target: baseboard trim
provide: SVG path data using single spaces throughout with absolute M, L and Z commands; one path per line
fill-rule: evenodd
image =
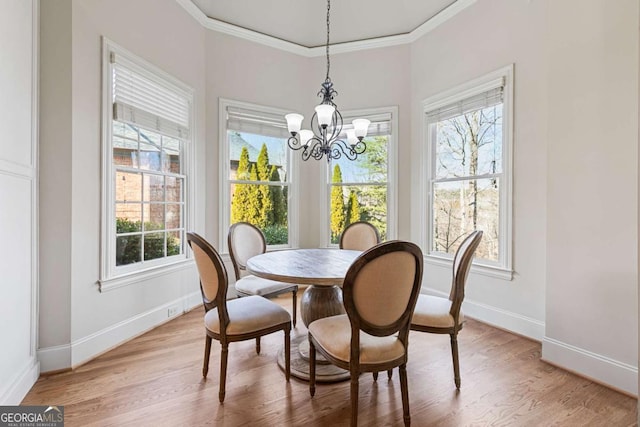
M 45 373 L 64 370 L 71 367 L 71 344 L 64 344 L 56 346 L 42 348 L 37 350 L 37 355 L 40 365 L 41 373 Z
M 146 332 L 191 310 L 202 302 L 200 292 L 198 291 L 166 303 L 108 327 L 87 336 L 74 341 L 70 344 L 40 349 L 38 355 L 42 372 L 45 373 L 77 367 L 133 338 Z M 175 315 L 168 317 L 169 308 L 178 308 Z
M 30 357 L 28 361 L 25 365 L 14 377 L 2 391 L 0 388 L 0 405 L 19 405 L 28 392 L 38 379 L 39 375 L 40 366 L 36 357 Z
M 543 340 L 545 332 L 545 326 L 544 322 L 518 314 L 471 300 L 465 299 L 463 303 L 462 310 L 465 316 L 514 333 L 539 342 Z M 424 293 L 444 298 L 448 298 L 449 294 L 430 288 L 423 288 Z
M 565 369 L 611 388 L 636 397 L 638 396 L 638 368 L 633 366 L 548 337 L 544 337 L 542 344 L 542 360 L 555 366 Z

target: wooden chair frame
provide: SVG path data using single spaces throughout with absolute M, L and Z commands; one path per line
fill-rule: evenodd
M 452 276 L 452 286 L 450 292 L 449 299 L 452 303 L 449 313 L 452 317 L 455 324 L 451 327 L 437 327 L 427 326 L 411 323 L 411 330 L 422 332 L 441 334 L 449 334 L 450 336 L 454 373 L 454 380 L 457 389 L 460 389 L 461 381 L 460 376 L 457 334 L 463 328 L 463 323 L 459 321 L 460 317 L 461 306 L 464 299 L 466 282 L 471 266 L 475 251 L 479 245 L 483 235 L 483 231 L 477 230 L 469 234 L 460 245 L 453 259 Z
M 232 237 L 237 227 L 244 226 L 249 226 L 258 231 L 258 233 L 261 237 L 262 241 L 262 253 L 266 253 L 266 241 L 264 235 L 261 230 L 252 224 L 245 222 L 239 222 L 231 225 L 227 239 L 230 257 L 233 265 L 236 281 L 241 278 L 241 271 L 246 271 L 246 265 L 239 262 L 234 254 L 234 246 L 232 243 Z M 277 296 L 281 294 L 292 292 L 292 310 L 293 326 L 296 327 L 297 317 L 297 299 L 298 285 L 293 284 L 282 288 L 272 292 L 261 295 L 266 298 L 269 298 Z M 236 289 L 236 292 L 239 297 L 252 295 Z M 287 285 L 284 282 L 283 285 Z
M 215 333 L 206 328 L 206 334 L 203 370 L 203 378 L 207 377 L 212 338 L 221 343 L 221 354 L 219 400 L 222 404 L 225 396 L 226 375 L 229 343 L 247 340 L 256 338 L 256 352 L 260 352 L 259 340 L 261 336 L 267 335 L 281 330 L 284 331 L 285 376 L 288 383 L 290 379 L 290 337 L 291 325 L 290 321 L 249 333 L 233 335 L 227 335 L 226 330 L 230 322 L 226 302 L 226 296 L 228 284 L 228 276 L 224 264 L 217 251 L 203 238 L 197 234 L 189 232 L 186 237 L 191 248 L 195 244 L 207 254 L 213 263 L 217 272 L 218 290 L 214 300 L 209 300 L 206 296 L 200 280 L 200 287 L 205 313 L 217 307 L 219 317 L 220 333 Z
M 376 246 L 363 253 L 360 257 L 356 259 L 347 272 L 343 286 L 344 305 L 351 324 L 350 362 L 346 363 L 332 356 L 322 348 L 309 331 L 308 337 L 310 344 L 309 360 L 310 366 L 310 393 L 313 398 L 315 393 L 316 350 L 333 364 L 351 372 L 351 425 L 357 427 L 359 386 L 359 375 L 364 372 L 377 372 L 383 370 L 389 370 L 399 366 L 404 421 L 405 425 L 410 425 L 410 414 L 406 365 L 408 357 L 408 338 L 411 317 L 420 291 L 423 268 L 423 256 L 419 247 L 412 243 L 401 241 L 389 241 Z M 394 323 L 383 327 L 371 324 L 361 317 L 356 308 L 353 293 L 353 286 L 360 270 L 369 262 L 383 255 L 399 251 L 409 252 L 415 259 L 416 270 L 413 286 L 406 309 Z M 360 331 L 379 337 L 388 336 L 397 333 L 399 339 L 404 346 L 405 352 L 401 357 L 385 363 L 371 364 L 360 364 Z

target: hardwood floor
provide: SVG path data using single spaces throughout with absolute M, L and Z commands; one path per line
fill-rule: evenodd
M 335 384 L 318 384 L 315 397 L 310 399 L 307 383 L 292 378 L 288 384 L 276 363 L 276 355 L 282 344 L 282 332 L 262 338 L 262 353 L 256 356 L 254 340 L 230 344 L 225 404 L 218 404 L 219 343 L 213 342 L 208 380 L 201 376 L 204 346 L 203 308 L 198 308 L 119 347 L 70 372 L 40 378 L 23 401 L 23 405 L 64 405 L 66 426 L 195 426 L 206 425 L 229 426 L 348 426 L 350 410 L 348 381 Z M 458 394 L 455 389 L 448 336 L 411 332 L 408 369 L 412 426 L 634 426 L 637 418 L 636 400 L 540 361 L 540 344 L 469 319 L 459 336 L 462 388 Z M 359 423 L 363 426 L 402 426 L 402 406 L 397 370 L 390 382 L 383 372 L 376 383 L 369 374 L 360 377 Z M 274 300 L 287 308 L 292 304 L 289 296 L 283 296 Z M 291 337 L 306 333 L 303 323 L 299 321 Z

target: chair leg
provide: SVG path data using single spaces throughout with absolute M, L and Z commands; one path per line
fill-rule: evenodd
M 260 337 L 257 337 L 256 340 L 256 352 L 259 356 L 261 350 L 260 343 Z
M 292 309 L 293 317 L 293 325 L 294 329 L 296 327 L 297 315 L 297 290 L 294 290 L 293 293 Z
M 451 342 L 451 348 L 453 361 L 454 375 L 455 384 L 457 389 L 460 389 L 461 382 L 460 377 L 459 364 L 458 349 L 457 338 L 457 334 L 453 333 L 454 334 L 450 334 Z
M 316 372 L 316 349 L 312 341 L 309 339 L 309 346 L 310 344 L 309 353 L 309 390 L 312 398 L 315 394 Z
M 358 372 L 352 369 L 350 375 L 351 373 L 350 395 L 351 393 L 351 427 L 357 427 L 358 411 L 359 389 L 359 377 Z
M 388 376 L 388 380 L 391 380 L 393 375 L 393 369 L 389 369 L 387 372 Z
M 285 334 L 285 344 L 284 348 L 285 356 L 285 373 L 286 381 L 289 382 L 290 380 L 290 329 L 288 328 L 284 330 Z
M 211 347 L 212 339 L 211 337 L 207 335 L 205 341 L 205 347 L 204 360 L 202 374 L 203 372 L 203 377 L 206 378 L 208 373 L 209 360 L 210 356 Z
M 226 376 L 228 355 L 228 343 L 223 343 L 222 346 L 221 354 L 220 377 L 219 382 L 220 380 L 219 393 L 219 400 L 221 404 L 224 400 L 225 396 Z
M 376 381 L 377 381 L 378 377 L 378 372 L 373 372 L 373 380 Z
M 406 368 L 406 364 L 402 364 L 399 368 L 400 381 L 403 407 L 403 417 L 405 426 L 410 426 L 411 421 L 410 416 L 409 402 L 408 391 L 408 384 Z

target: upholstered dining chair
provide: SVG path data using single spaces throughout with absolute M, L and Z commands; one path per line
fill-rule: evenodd
M 364 251 L 380 243 L 380 236 L 378 231 L 375 226 L 365 221 L 359 221 L 351 224 L 344 230 L 340 238 L 339 245 L 340 249 L 357 250 Z
M 313 321 L 308 327 L 310 375 L 310 393 L 313 398 L 315 391 L 316 351 L 322 354 L 330 363 L 350 371 L 351 385 L 351 425 L 356 427 L 358 414 L 359 375 L 364 372 L 375 372 L 399 367 L 404 423 L 410 425 L 409 399 L 406 367 L 408 356 L 408 340 L 411 317 L 420 291 L 423 266 L 422 252 L 414 243 L 400 241 L 390 241 L 376 246 L 360 255 L 348 269 L 343 286 L 343 297 L 346 314 L 323 318 Z
M 483 235 L 482 231 L 477 230 L 469 234 L 459 246 L 454 256 L 452 282 L 449 297 L 445 298 L 421 294 L 418 299 L 411 323 L 411 330 L 450 335 L 451 349 L 453 361 L 455 387 L 459 389 L 461 384 L 459 366 L 457 335 L 464 323 L 464 318 L 461 308 L 465 292 L 465 286 L 474 254 L 481 241 Z
M 243 340 L 256 339 L 256 352 L 260 352 L 259 337 L 279 331 L 284 331 L 285 355 L 285 375 L 287 383 L 290 378 L 290 342 L 291 316 L 284 308 L 262 297 L 255 296 L 227 301 L 226 297 L 228 278 L 224 264 L 217 251 L 203 238 L 195 233 L 187 233 L 187 240 L 193 252 L 200 278 L 200 286 L 205 312 L 204 320 L 206 331 L 206 337 L 203 370 L 203 377 L 207 377 L 212 338 L 221 343 L 221 359 L 219 385 L 219 401 L 223 403 L 225 396 L 226 375 L 229 343 Z
M 235 288 L 237 293 L 240 297 L 252 295 L 256 295 L 268 298 L 274 297 L 281 294 L 292 292 L 292 303 L 293 325 L 295 328 L 297 319 L 297 297 L 298 285 L 270 280 L 251 275 L 246 272 L 246 268 L 247 260 L 252 257 L 266 252 L 266 243 L 264 235 L 261 230 L 249 223 L 245 222 L 239 222 L 232 225 L 229 230 L 228 237 L 228 244 L 230 256 L 233 264 L 236 279 Z

